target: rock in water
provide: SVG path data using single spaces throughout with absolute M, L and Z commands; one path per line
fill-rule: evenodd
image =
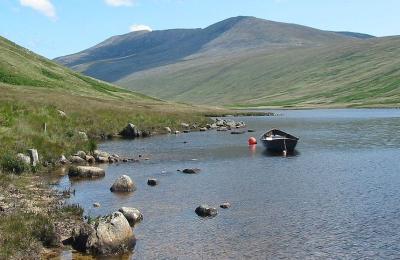
M 85 159 L 87 154 L 83 151 L 79 151 L 74 155 L 79 157 L 81 157 L 79 158 Z
M 35 149 L 28 149 L 28 153 L 30 157 L 31 161 L 31 165 L 34 166 L 36 166 L 39 162 L 39 158 L 38 151 Z
M 207 206 L 209 205 L 203 204 L 205 205 L 201 205 L 195 209 L 196 214 L 201 217 L 214 217 L 218 214 L 218 210 L 215 208 Z
M 158 180 L 154 178 L 150 178 L 149 180 L 148 178 L 147 184 L 150 186 L 154 186 L 158 185 Z
M 135 226 L 135 225 L 143 220 L 143 216 L 141 212 L 138 209 L 134 208 L 127 207 L 123 207 L 119 209 L 119 212 L 121 212 L 129 222 L 130 226 Z
M 231 207 L 231 204 L 227 202 L 223 203 L 220 205 L 220 208 L 227 209 Z
M 170 127 L 165 127 L 165 130 L 167 133 L 171 133 L 172 131 Z
M 105 170 L 97 167 L 85 166 L 78 166 L 76 167 L 71 167 L 69 170 L 69 174 L 68 172 L 69 177 L 84 178 L 95 178 L 104 177 L 105 175 Z
M 69 161 L 74 164 L 86 164 L 86 160 L 81 158 L 82 157 L 76 156 L 71 156 L 70 158 L 69 156 Z
M 186 174 L 196 174 L 200 172 L 201 170 L 197 168 L 187 168 L 189 169 L 184 169 L 182 172 Z
M 72 240 L 72 246 L 77 250 L 88 254 L 108 256 L 111 255 L 120 255 L 129 252 L 134 248 L 136 240 L 128 221 L 121 212 L 115 212 L 110 215 L 99 219 L 92 224 L 85 224 L 73 231 Z
M 110 187 L 111 192 L 132 192 L 136 190 L 136 186 L 129 176 L 125 175 L 124 175 L 120 177 L 114 182 L 114 183 L 111 188 Z
M 126 138 L 136 138 L 140 136 L 140 132 L 136 127 L 134 124 L 130 123 L 120 132 L 120 135 Z

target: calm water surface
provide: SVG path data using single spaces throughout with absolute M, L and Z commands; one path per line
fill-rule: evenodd
M 284 114 L 278 117 L 257 117 L 235 118 L 244 121 L 257 132 L 241 135 L 232 135 L 227 132 L 215 131 L 156 137 L 132 141 L 114 141 L 103 144 L 100 148 L 109 152 L 131 157 L 141 155 L 149 157 L 148 161 L 108 166 L 105 179 L 93 181 L 70 182 L 67 176 L 61 180 L 61 188 L 70 185 L 76 190 L 76 195 L 69 201 L 84 206 L 87 214 L 95 216 L 112 212 L 123 206 L 137 207 L 144 215 L 144 220 L 135 230 L 137 244 L 132 259 L 237 259 L 247 258 L 262 259 L 310 258 L 355 259 L 394 259 L 400 256 L 400 110 L 348 110 L 318 110 L 278 111 Z M 288 158 L 267 155 L 260 143 L 254 150 L 247 147 L 247 139 L 251 136 L 260 137 L 266 130 L 274 127 L 282 129 L 300 137 L 296 155 Z M 129 195 L 121 196 L 111 193 L 109 189 L 115 179 L 122 174 L 128 174 L 137 184 L 137 191 Z M 193 211 L 199 204 L 207 203 L 216 207 L 226 200 L 233 205 L 229 210 L 219 210 L 219 215 L 212 219 L 200 219 Z M 201 174 L 185 175 L 176 171 L 188 167 L 202 168 Z M 149 177 L 156 177 L 161 183 L 155 187 L 150 187 L 146 184 Z M 97 209 L 92 207 L 93 202 L 100 202 L 102 207 Z

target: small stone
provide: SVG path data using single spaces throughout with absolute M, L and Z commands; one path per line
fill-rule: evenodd
M 182 132 L 186 133 L 190 133 L 190 130 L 185 130 Z
M 200 132 L 204 132 L 208 130 L 208 128 L 207 127 L 203 127 L 199 129 Z
M 82 140 L 87 141 L 88 139 L 88 137 L 86 133 L 81 131 L 80 132 L 79 130 L 78 135 Z
M 148 178 L 147 184 L 150 186 L 154 186 L 158 185 L 158 180 L 154 178 L 150 178 L 149 180 Z
M 74 164 L 86 164 L 86 160 L 81 158 L 82 157 L 76 156 L 71 156 L 69 159 L 70 162 Z
M 231 204 L 227 202 L 223 203 L 220 205 L 220 208 L 227 209 L 231 207 Z
M 98 208 L 101 206 L 100 203 L 96 202 L 97 203 L 93 203 L 93 207 Z
M 191 126 L 189 124 L 185 123 L 181 123 L 181 127 L 185 128 L 189 128 Z
M 197 168 L 186 168 L 188 169 L 184 169 L 182 172 L 186 174 L 196 174 L 200 172 L 201 170 Z
M 175 133 L 176 135 L 181 133 L 179 132 L 181 131 L 174 131 L 174 135 Z
M 57 110 L 58 113 L 60 117 L 64 117 L 63 118 L 67 116 L 65 112 L 61 110 Z
M 205 204 L 204 204 L 202 205 L 201 205 L 195 209 L 196 214 L 201 217 L 214 217 L 218 214 L 218 210 L 215 208 L 209 206 Z
M 171 133 L 172 131 L 170 127 L 166 127 L 164 128 L 167 133 Z
M 87 158 L 86 157 L 86 153 L 83 151 L 79 151 L 74 155 L 77 156 L 78 156 L 82 158 L 83 159 Z
M 254 132 L 256 131 L 252 129 L 248 129 L 248 132 Z
M 95 158 L 93 156 L 87 155 L 86 154 L 85 159 L 89 164 L 94 164 L 95 162 Z

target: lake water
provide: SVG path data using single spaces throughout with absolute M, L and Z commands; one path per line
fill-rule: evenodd
M 233 118 L 244 121 L 257 132 L 240 135 L 214 131 L 156 137 L 132 141 L 113 141 L 102 144 L 100 149 L 126 156 L 137 156 L 150 157 L 148 161 L 107 166 L 105 178 L 94 181 L 69 182 L 68 176 L 63 178 L 60 185 L 64 187 L 70 185 L 76 190 L 76 195 L 69 201 L 84 206 L 87 214 L 95 216 L 109 213 L 123 206 L 135 207 L 141 210 L 145 220 L 135 228 L 137 243 L 135 251 L 131 257 L 137 259 L 240 259 L 244 258 L 265 259 L 307 258 L 336 259 L 394 259 L 400 256 L 400 110 L 379 109 L 341 110 L 313 110 L 279 111 L 283 116 Z M 279 128 L 300 138 L 295 157 L 269 156 L 260 143 L 255 149 L 247 147 L 247 139 L 251 136 L 259 137 L 270 128 Z M 122 174 L 127 174 L 136 182 L 137 192 L 124 196 L 113 194 L 108 190 L 115 179 Z M 232 208 L 220 209 L 217 217 L 210 219 L 199 218 L 194 211 L 197 206 L 204 203 L 217 207 L 223 202 L 231 202 Z M 185 175 L 176 170 L 190 167 L 201 168 L 201 173 L 194 175 Z M 156 177 L 160 183 L 155 187 L 146 186 L 148 177 Z M 92 208 L 93 202 L 100 202 L 102 208 Z

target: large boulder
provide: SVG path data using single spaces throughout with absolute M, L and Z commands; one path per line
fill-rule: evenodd
M 126 138 L 136 138 L 140 136 L 140 132 L 136 127 L 134 124 L 130 123 L 120 132 L 120 135 Z
M 78 166 L 76 167 L 71 167 L 69 170 L 69 174 L 68 172 L 69 177 L 84 178 L 97 178 L 104 177 L 105 175 L 105 170 L 97 167 L 85 166 Z
M 33 166 L 37 166 L 35 165 L 39 164 L 39 158 L 38 151 L 35 149 L 28 149 L 28 151 L 27 151 L 30 158 L 31 164 Z
M 213 217 L 217 215 L 218 214 L 218 210 L 215 208 L 209 206 L 205 204 L 198 206 L 195 210 L 196 214 L 201 217 Z
M 136 190 L 136 186 L 129 176 L 125 175 L 124 175 L 120 177 L 114 182 L 114 183 L 111 188 L 110 187 L 111 192 L 132 192 Z
M 86 223 L 73 231 L 72 239 L 72 246 L 77 250 L 88 254 L 108 256 L 111 255 L 120 255 L 126 253 L 131 252 L 135 245 L 136 239 L 128 221 L 121 212 L 115 212 L 108 216 L 103 217 L 90 224 Z
M 132 227 L 136 225 L 138 223 L 143 220 L 143 216 L 141 212 L 138 209 L 129 207 L 123 207 L 118 210 L 118 211 L 122 213 L 128 221 L 129 223 Z

